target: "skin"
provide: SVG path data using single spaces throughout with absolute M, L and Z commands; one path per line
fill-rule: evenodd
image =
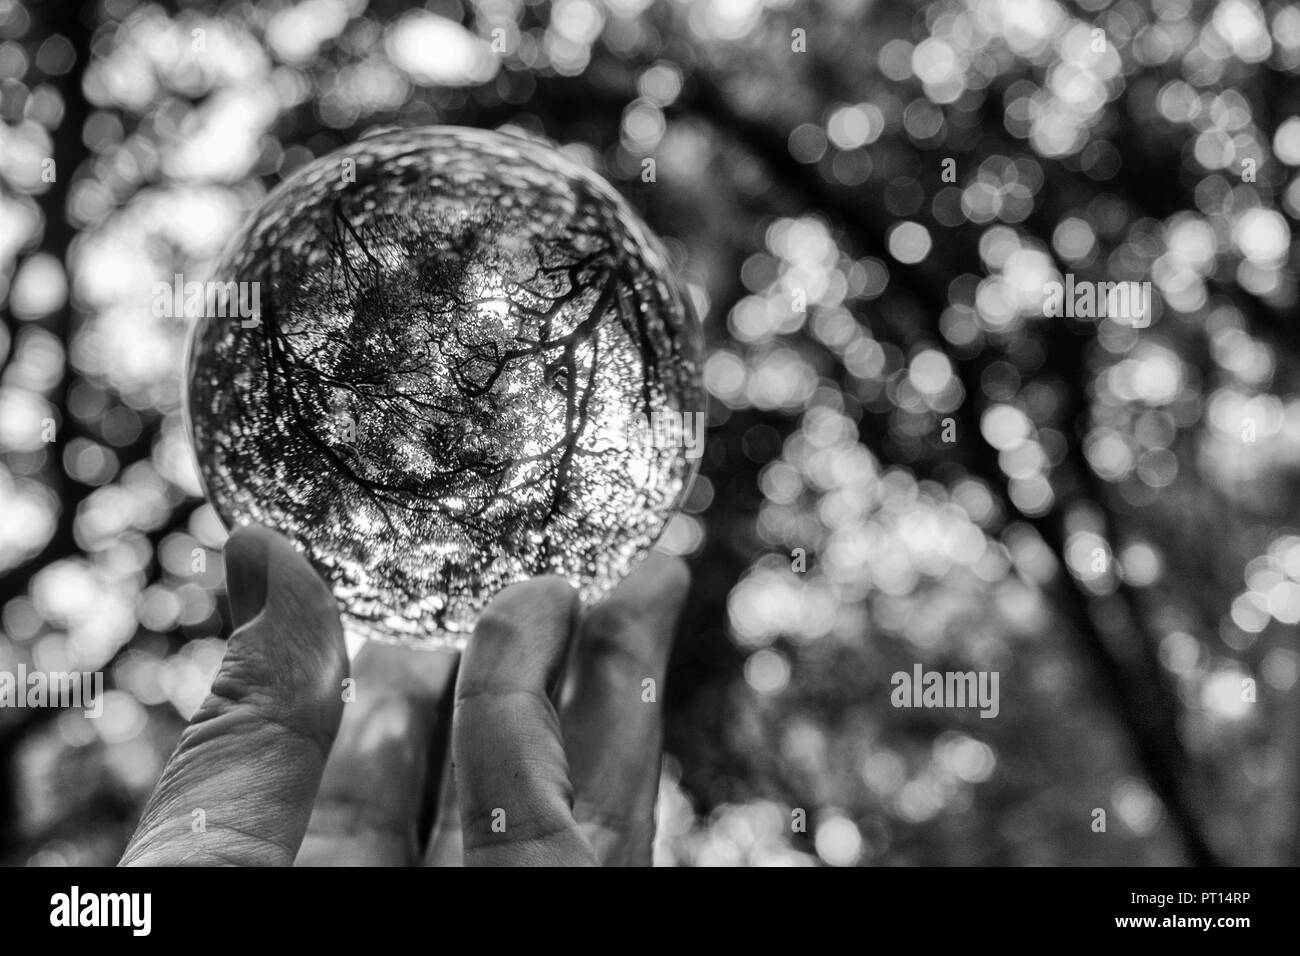
M 503 589 L 485 610 L 463 656 L 367 644 L 349 666 L 336 600 L 312 567 L 282 536 L 256 525 L 235 531 L 224 552 L 235 629 L 209 695 L 182 734 L 122 858 L 121 865 L 650 865 L 661 750 L 661 705 L 643 700 L 643 680 L 652 679 L 660 700 L 669 651 L 689 580 L 683 561 L 654 553 L 602 604 L 584 613 L 574 589 L 557 577 L 538 578 Z M 441 767 L 430 757 L 449 734 L 451 759 Z M 421 809 L 437 801 L 431 827 L 421 827 Z

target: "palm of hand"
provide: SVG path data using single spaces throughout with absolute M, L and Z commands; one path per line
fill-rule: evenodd
M 685 566 L 678 560 L 653 554 L 604 604 L 582 615 L 574 591 L 558 578 L 535 579 L 503 590 L 486 610 L 463 657 L 368 644 L 349 665 L 334 597 L 309 565 L 280 535 L 255 526 L 235 532 L 226 548 L 227 582 L 236 628 L 209 696 L 181 737 L 122 859 L 122 865 L 528 865 L 649 865 L 662 729 L 657 689 L 662 685 L 672 634 L 688 586 Z

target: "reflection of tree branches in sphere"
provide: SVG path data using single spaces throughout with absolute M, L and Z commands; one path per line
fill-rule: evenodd
M 278 526 L 303 543 L 336 582 L 336 592 L 357 629 L 373 637 L 421 638 L 430 631 L 464 632 L 493 592 L 515 580 L 543 573 L 564 574 L 594 598 L 611 586 L 659 533 L 690 476 L 683 449 L 631 440 L 630 417 L 701 410 L 696 335 L 657 244 L 610 188 L 548 148 L 500 134 L 445 129 L 404 132 L 368 139 L 293 176 L 260 210 L 224 259 L 217 277 L 260 282 L 261 322 L 246 329 L 235 319 L 209 318 L 197 334 L 192 365 L 191 414 L 202 471 L 214 504 L 228 522 L 253 520 Z

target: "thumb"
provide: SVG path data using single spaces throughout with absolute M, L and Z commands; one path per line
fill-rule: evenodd
M 559 578 L 540 578 L 511 586 L 497 596 L 483 613 L 463 657 L 457 681 L 453 727 L 453 743 L 466 865 L 597 865 L 594 851 L 582 836 L 572 813 L 573 796 L 558 718 L 549 693 L 558 686 L 578 604 L 576 592 Z
M 283 537 L 267 529 L 253 526 L 236 530 L 226 546 L 227 582 L 236 627 L 207 699 L 185 729 L 123 857 L 122 864 L 182 864 L 271 865 L 291 863 L 302 840 L 342 710 L 341 686 L 348 666 L 336 601 L 309 563 Z

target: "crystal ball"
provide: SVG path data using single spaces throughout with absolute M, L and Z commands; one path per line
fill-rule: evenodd
M 207 284 L 190 344 L 187 403 L 191 436 L 207 498 L 228 528 L 253 521 L 277 529 L 305 552 L 333 588 L 347 630 L 364 638 L 427 647 L 463 646 L 485 604 L 508 584 L 547 573 L 565 577 L 589 603 L 608 593 L 656 542 L 690 486 L 702 449 L 704 418 L 699 324 L 657 238 L 608 183 L 553 147 L 521 135 L 435 126 L 374 135 L 297 169 L 262 202 L 228 245 Z

